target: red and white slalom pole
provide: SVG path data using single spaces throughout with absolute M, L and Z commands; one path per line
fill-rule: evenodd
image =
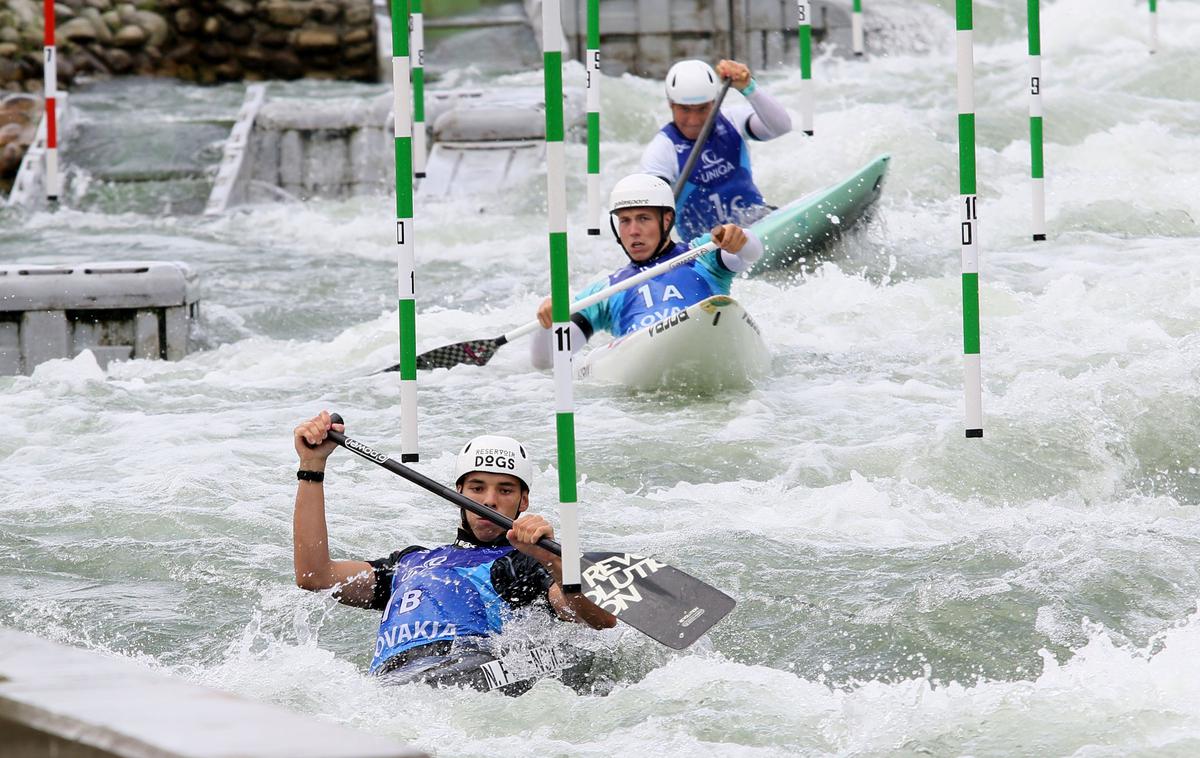
M 47 201 L 57 202 L 61 184 L 58 167 L 57 141 L 56 104 L 57 96 L 55 30 L 55 7 L 54 0 L 44 0 L 44 93 L 46 126 L 45 183 Z

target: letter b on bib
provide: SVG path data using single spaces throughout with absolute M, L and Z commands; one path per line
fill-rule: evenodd
M 402 598 L 398 612 L 402 614 L 410 611 L 416 608 L 421 602 L 421 590 L 412 590 L 405 593 Z

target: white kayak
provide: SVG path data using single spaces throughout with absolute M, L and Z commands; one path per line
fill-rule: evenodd
M 706 299 L 669 318 L 592 350 L 583 358 L 577 373 L 579 378 L 620 384 L 635 390 L 680 389 L 695 391 L 707 391 L 743 386 L 767 373 L 771 362 L 771 355 L 758 326 L 738 302 L 729 296 L 717 295 Z

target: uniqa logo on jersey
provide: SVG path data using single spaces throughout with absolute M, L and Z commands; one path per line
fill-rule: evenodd
M 698 171 L 694 173 L 692 179 L 696 182 L 702 184 L 711 184 L 721 179 L 737 169 L 733 164 L 717 155 L 711 148 L 706 148 L 702 153 L 700 159 L 701 166 Z
M 615 554 L 588 566 L 582 573 L 582 580 L 587 586 L 584 595 L 597 605 L 617 615 L 644 599 L 634 581 L 646 578 L 666 566 L 652 558 L 629 554 Z

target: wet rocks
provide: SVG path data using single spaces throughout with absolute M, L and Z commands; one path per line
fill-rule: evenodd
M 250 78 L 259 79 L 308 77 L 374 80 L 375 32 L 371 0 L 85 0 L 58 0 L 55 5 L 60 86 L 68 87 L 75 76 L 105 76 L 132 73 L 171 76 L 204 83 Z M 32 0 L 6 0 L 0 8 L 0 91 L 41 91 L 43 31 L 43 4 Z
M 35 138 L 37 126 L 43 108 L 41 97 L 26 94 L 0 94 L 0 194 L 7 196 L 24 154 Z
M 305 78 L 376 80 L 375 31 L 371 0 L 72 0 L 57 0 L 54 5 L 56 33 L 58 87 L 68 90 L 77 77 L 132 75 L 170 76 L 207 85 L 225 81 Z M 0 194 L 6 194 L 41 118 L 40 99 L 22 93 L 43 93 L 43 3 L 38 0 L 3 0 L 0 4 Z

